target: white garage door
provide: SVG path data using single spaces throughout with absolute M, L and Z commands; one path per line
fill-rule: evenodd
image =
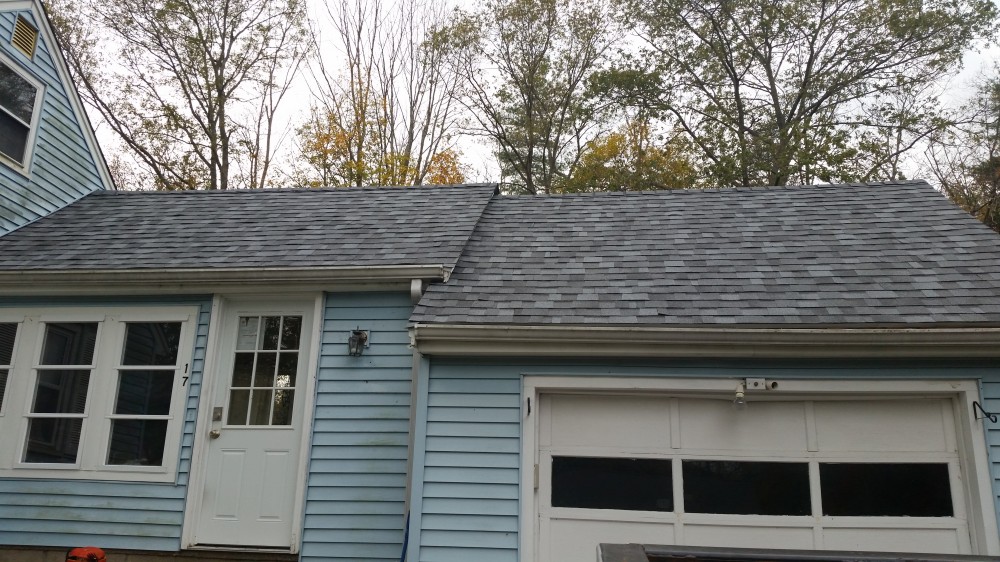
M 952 399 L 811 400 L 755 401 L 739 411 L 727 400 L 658 396 L 541 394 L 538 425 L 537 561 L 593 561 L 600 542 L 772 548 L 956 553 L 971 552 Z

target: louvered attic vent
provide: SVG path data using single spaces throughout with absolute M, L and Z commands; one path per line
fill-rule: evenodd
M 28 21 L 21 16 L 18 16 L 15 23 L 12 39 L 12 44 L 27 56 L 32 59 L 37 44 L 38 30 L 33 27 Z

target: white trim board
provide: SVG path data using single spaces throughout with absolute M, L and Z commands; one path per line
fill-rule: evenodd
M 282 293 L 314 293 L 323 289 L 343 291 L 378 291 L 393 290 L 411 292 L 415 280 L 446 281 L 451 272 L 449 267 L 439 265 L 422 265 L 335 267 L 258 267 L 82 270 L 54 270 L 34 269 L 0 271 L 0 292 L 8 296 L 59 296 L 174 294 L 273 294 L 272 288 L 280 287 Z
M 421 354 L 443 356 L 506 356 L 529 357 L 557 356 L 596 357 L 754 357 L 771 358 L 850 357 L 854 358 L 945 357 L 1000 357 L 1000 326 L 927 326 L 911 327 L 903 325 L 862 327 L 814 326 L 785 326 L 751 327 L 735 325 L 718 327 L 506 325 L 417 324 L 411 328 L 411 339 Z

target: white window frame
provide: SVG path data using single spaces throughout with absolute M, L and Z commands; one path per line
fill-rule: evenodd
M 78 479 L 156 482 L 175 482 L 186 404 L 187 382 L 191 369 L 198 311 L 197 307 L 166 306 L 162 307 L 109 307 L 0 310 L 0 322 L 19 322 L 15 348 L 5 394 L 6 407 L 0 412 L 0 477 Z M 168 422 L 161 466 L 123 465 L 106 465 L 112 421 L 123 416 L 114 415 L 126 326 L 130 322 L 182 322 L 169 414 L 161 418 Z M 26 444 L 29 416 L 37 381 L 41 351 L 46 324 L 63 322 L 99 322 L 76 463 L 27 463 L 21 461 Z M 123 366 L 131 370 L 137 366 Z
M 1000 546 L 985 432 L 982 422 L 973 418 L 973 401 L 981 401 L 979 383 L 975 380 L 856 380 L 788 379 L 781 378 L 780 396 L 774 399 L 802 400 L 826 397 L 869 399 L 878 397 L 909 396 L 952 398 L 956 406 L 956 426 L 964 487 L 964 497 L 973 552 L 982 555 L 1000 555 Z M 542 394 L 563 393 L 602 394 L 662 393 L 672 396 L 714 396 L 731 401 L 738 378 L 658 378 L 569 376 L 525 373 L 522 377 L 522 399 L 519 549 L 523 562 L 539 561 L 537 486 L 539 455 L 539 398 Z M 531 399 L 530 413 L 526 402 Z
M 33 85 L 37 89 L 32 114 L 31 123 L 27 124 L 29 128 L 23 161 L 20 163 L 0 151 L 0 162 L 23 175 L 27 175 L 31 164 L 34 145 L 39 126 L 40 116 L 42 112 L 42 106 L 45 95 L 45 86 L 43 82 L 28 72 L 11 58 L 0 51 L 0 63 L 8 68 Z M 10 113 L 0 106 L 0 110 L 12 117 Z M 13 118 L 21 122 L 18 117 Z

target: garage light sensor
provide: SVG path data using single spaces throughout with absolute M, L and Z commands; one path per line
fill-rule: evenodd
M 746 387 L 744 382 L 740 382 L 736 389 L 735 397 L 733 401 L 733 407 L 738 410 L 742 410 L 747 407 L 747 403 L 745 397 Z

